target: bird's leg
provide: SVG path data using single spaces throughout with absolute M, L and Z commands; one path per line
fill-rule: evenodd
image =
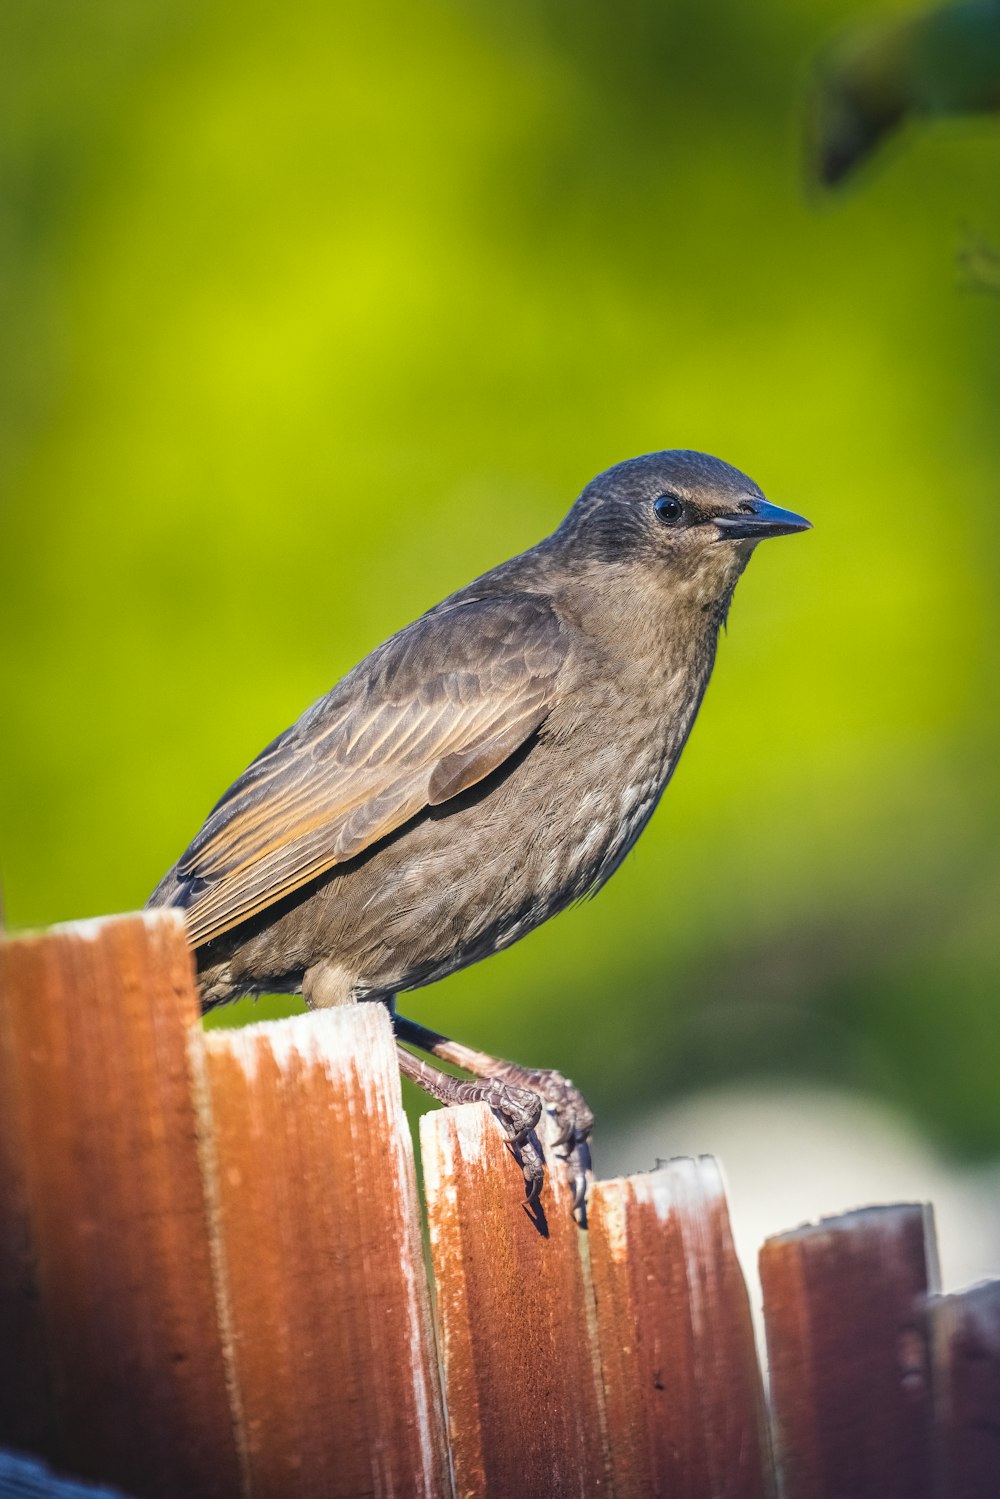
M 419 1024 L 397 1015 L 394 1019 L 397 1038 L 443 1060 L 454 1064 L 484 1080 L 496 1080 L 539 1095 L 556 1125 L 557 1133 L 553 1146 L 558 1156 L 567 1161 L 573 1183 L 573 1209 L 581 1222 L 585 1221 L 586 1197 L 592 1173 L 589 1140 L 594 1120 L 592 1111 L 571 1081 L 558 1072 L 550 1069 L 531 1069 L 469 1048 Z
M 473 1102 L 486 1102 L 507 1131 L 512 1148 L 524 1174 L 528 1200 L 533 1203 L 540 1194 L 544 1176 L 544 1163 L 534 1132 L 541 1115 L 542 1103 L 537 1094 L 519 1086 L 513 1086 L 498 1077 L 485 1077 L 470 1081 L 457 1078 L 434 1067 L 397 1044 L 400 1072 L 441 1103 L 451 1105 Z

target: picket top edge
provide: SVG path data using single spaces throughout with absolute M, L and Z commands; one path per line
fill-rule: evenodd
M 903 1225 L 912 1215 L 920 1218 L 929 1234 L 933 1232 L 933 1208 L 930 1202 L 914 1202 L 868 1205 L 800 1224 L 793 1228 L 768 1236 L 762 1248 L 762 1253 L 770 1246 L 780 1246 L 817 1240 L 825 1236 L 851 1235 L 861 1231 L 891 1231 Z
M 636 1208 L 651 1207 L 660 1223 L 666 1223 L 676 1217 L 683 1218 L 715 1211 L 726 1204 L 725 1182 L 718 1162 L 711 1155 L 677 1157 L 661 1163 L 653 1170 L 626 1176 L 594 1181 L 591 1190 L 591 1212 L 593 1224 L 604 1237 L 609 1251 L 615 1260 L 623 1259 L 628 1253 L 628 1223 L 631 1212 Z
M 393 1034 L 388 1014 L 383 1005 L 362 1003 L 271 1020 L 260 1021 L 237 1027 L 220 1027 L 203 1031 L 203 1043 L 209 1054 L 228 1055 L 241 1066 L 249 1081 L 257 1077 L 265 1058 L 270 1058 L 281 1073 L 319 1065 L 332 1081 L 341 1081 L 356 1073 L 380 1086 L 384 1082 L 391 1092 L 399 1092 Z
M 983 1279 L 963 1288 L 947 1293 L 931 1293 L 927 1299 L 928 1309 L 932 1318 L 957 1319 L 971 1325 L 997 1343 L 1000 1350 L 1000 1279 Z
M 428 1110 L 419 1117 L 421 1149 L 434 1152 L 449 1171 L 453 1168 L 456 1148 L 463 1162 L 470 1164 L 484 1161 L 488 1150 L 489 1132 L 493 1127 L 502 1134 L 502 1127 L 493 1117 L 488 1105 L 482 1101 Z
M 0 928 L 0 944 L 13 947 L 23 943 L 33 945 L 50 938 L 71 939 L 88 943 L 98 943 L 106 934 L 137 924 L 150 932 L 163 931 L 187 933 L 184 912 L 176 907 L 159 908 L 76 919 L 44 926 L 17 930 Z
M 595 1180 L 592 1191 L 604 1198 L 621 1195 L 652 1204 L 662 1216 L 689 1205 L 706 1205 L 727 1194 L 721 1165 L 714 1156 L 705 1154 L 696 1157 L 680 1156 L 659 1162 L 653 1169 L 624 1176 Z

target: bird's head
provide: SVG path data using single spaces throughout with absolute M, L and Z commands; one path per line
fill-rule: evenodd
M 688 593 L 700 607 L 725 613 L 732 591 L 755 546 L 762 540 L 810 529 L 810 523 L 799 515 L 769 503 L 757 485 L 742 472 L 716 458 L 695 451 L 677 450 L 654 453 L 622 462 L 600 474 L 587 485 L 555 535 L 575 559 L 622 565 L 659 579 L 676 593 Z

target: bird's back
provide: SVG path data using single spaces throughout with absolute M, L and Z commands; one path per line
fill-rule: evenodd
M 715 634 L 668 647 L 658 638 L 637 651 L 614 630 L 603 641 L 563 612 L 561 624 L 570 648 L 559 695 L 542 723 L 487 777 L 439 807 L 427 807 L 385 838 L 211 944 L 203 960 L 217 998 L 245 991 L 297 988 L 308 965 L 320 955 L 343 970 L 356 994 L 386 995 L 431 982 L 505 947 L 572 902 L 598 889 L 618 866 L 650 817 L 680 754 L 711 671 Z M 559 599 L 547 603 L 560 616 Z

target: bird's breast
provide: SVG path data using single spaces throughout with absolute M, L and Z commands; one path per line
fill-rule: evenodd
M 287 919 L 309 924 L 311 946 L 321 946 L 357 975 L 357 992 L 390 993 L 426 984 L 504 947 L 606 882 L 641 834 L 670 778 L 700 701 L 702 684 L 678 677 L 678 687 L 647 681 L 645 693 L 624 679 L 605 673 L 589 691 L 585 686 L 564 696 L 539 733 L 491 777 L 440 807 L 430 809 L 357 862 L 327 876 L 313 898 Z
M 568 774 L 573 766 L 575 795 L 566 819 L 566 835 L 561 848 L 565 877 L 577 894 L 593 892 L 611 876 L 638 838 L 659 802 L 679 759 L 700 704 L 712 665 L 709 658 L 700 670 L 687 661 L 671 671 L 667 666 L 613 704 L 603 704 L 576 726 L 560 746 Z

